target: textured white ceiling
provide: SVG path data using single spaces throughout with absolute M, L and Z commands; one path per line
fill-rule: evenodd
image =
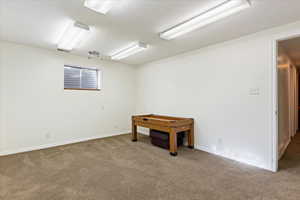
M 119 3 L 106 15 L 102 15 L 83 7 L 84 0 L 0 0 L 0 39 L 10 41 L 33 45 L 50 49 L 56 49 L 56 42 L 67 24 L 72 20 L 80 21 L 92 27 L 92 32 L 87 40 L 86 39 L 83 43 L 71 53 L 85 55 L 91 50 L 96 50 L 106 55 L 110 55 L 113 52 L 135 41 L 140 41 L 148 43 L 151 47 L 147 50 L 121 61 L 130 64 L 140 64 L 156 60 L 199 48 L 205 46 L 245 35 L 276 26 L 300 20 L 300 0 L 252 0 L 252 6 L 238 14 L 229 17 L 220 21 L 171 41 L 166 41 L 159 38 L 158 33 L 174 25 L 199 13 L 204 7 L 223 0 L 115 0 Z

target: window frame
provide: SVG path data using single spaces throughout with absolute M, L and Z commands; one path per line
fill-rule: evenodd
M 95 67 L 91 68 L 93 67 L 83 67 L 71 65 L 64 65 L 64 70 L 65 68 L 65 67 L 74 68 L 82 70 L 91 70 L 96 71 L 97 77 L 97 88 L 65 88 L 65 84 L 64 86 L 64 90 L 75 90 L 92 91 L 100 91 L 102 88 L 102 70 L 99 69 Z M 81 82 L 81 77 L 80 80 Z M 81 74 L 81 71 L 80 72 Z

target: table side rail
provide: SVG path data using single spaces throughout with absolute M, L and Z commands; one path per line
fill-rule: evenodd
M 193 120 L 193 118 L 189 118 L 177 117 L 168 116 L 160 115 L 148 114 L 150 115 L 135 115 L 131 117 L 134 118 L 148 118 L 146 117 L 153 118 L 161 119 L 170 120 Z
M 154 123 L 140 121 L 136 121 L 135 120 L 134 125 L 143 127 L 157 130 L 169 132 L 172 130 L 170 129 L 176 130 L 176 132 L 178 132 L 187 131 L 191 129 L 191 127 L 192 123 L 187 124 L 178 126 L 164 126 Z
M 139 121 L 135 121 L 134 124 L 135 126 L 139 126 L 143 127 L 157 130 L 161 131 L 168 132 L 170 131 L 170 127 L 166 126 L 162 126 L 157 124 L 154 124 L 146 122 Z
M 142 122 L 154 124 L 165 126 L 171 126 L 173 127 L 178 126 L 182 126 L 186 125 L 191 124 L 193 123 L 193 119 L 177 120 L 175 121 L 162 119 L 161 121 L 161 119 L 145 118 L 133 118 L 133 121 L 137 121 Z

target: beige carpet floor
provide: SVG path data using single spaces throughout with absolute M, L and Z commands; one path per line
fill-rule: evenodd
M 140 142 L 132 143 L 129 135 L 125 135 L 47 149 L 3 157 L 0 157 L 0 200 L 7 200 L 141 200 L 247 200 L 300 200 L 300 133 L 297 138 L 293 141 L 280 163 L 281 170 L 277 173 L 273 173 L 203 152 L 186 148 L 180 148 L 178 157 L 171 157 L 166 150 L 150 145 L 148 137 L 142 137 Z

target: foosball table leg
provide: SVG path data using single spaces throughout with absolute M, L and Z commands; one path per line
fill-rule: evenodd
M 171 130 L 169 134 L 169 145 L 170 155 L 173 156 L 177 156 L 177 132 L 175 130 Z
M 137 140 L 137 127 L 134 123 L 134 121 L 132 121 L 132 142 L 136 142 Z
M 188 148 L 193 149 L 194 149 L 194 121 L 191 125 L 190 130 L 188 132 Z

